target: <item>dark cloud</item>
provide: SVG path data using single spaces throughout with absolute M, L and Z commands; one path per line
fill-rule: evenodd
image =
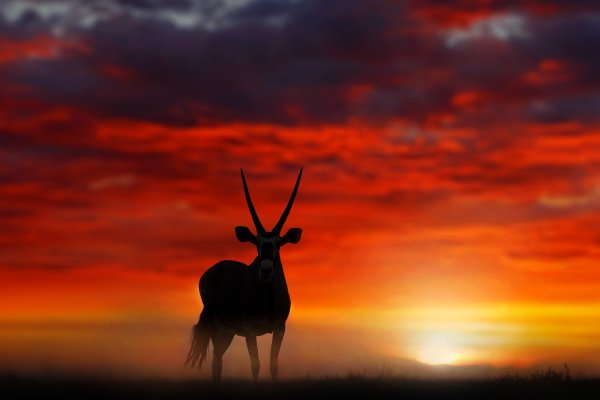
M 525 109 L 528 119 L 539 122 L 548 123 L 566 122 L 574 119 L 580 121 L 588 123 L 597 123 L 600 119 L 600 95 L 593 93 L 580 96 L 566 96 L 555 99 L 543 100 L 537 101 L 531 104 Z
M 590 81 L 589 83 L 598 84 L 600 79 L 598 72 L 600 68 L 600 8 L 593 14 L 569 14 L 553 17 L 532 19 L 532 25 L 533 35 L 532 39 L 521 44 L 523 50 L 540 58 L 555 58 L 572 62 L 585 67 L 582 77 Z
M 291 13 L 298 2 L 294 0 L 263 0 L 261 1 L 252 1 L 233 11 L 228 14 L 228 18 L 241 22 L 252 22 L 264 20 L 268 20 L 274 17 L 280 17 L 285 18 Z
M 6 38 L 15 40 L 19 40 L 31 37 L 35 35 L 47 33 L 49 26 L 34 10 L 28 10 L 21 15 L 16 21 L 12 22 L 7 21 L 0 13 L 0 38 Z
M 407 0 L 406 2 L 411 9 L 421 15 L 433 19 L 437 22 L 445 22 L 449 21 L 460 22 L 465 22 L 465 13 L 471 17 L 470 19 L 479 17 L 481 12 L 490 13 L 498 13 L 510 11 L 524 11 L 541 15 L 556 15 L 568 12 L 586 12 L 598 10 L 598 4 L 596 0 L 575 0 L 566 2 L 561 0 L 467 0 L 456 1 L 438 0 Z
M 579 110 L 595 108 L 596 100 L 585 96 L 565 96 L 559 87 L 531 89 L 520 78 L 548 58 L 576 64 L 573 80 L 581 87 L 598 82 L 599 57 L 593 46 L 600 41 L 598 14 L 534 15 L 524 10 L 521 16 L 526 34 L 508 38 L 474 37 L 448 48 L 444 29 L 432 30 L 410 12 L 415 10 L 386 0 L 365 3 L 361 0 L 329 2 L 327 6 L 313 0 L 276 2 L 257 0 L 233 9 L 222 17 L 223 24 L 211 29 L 202 24 L 185 28 L 159 17 L 138 18 L 125 13 L 99 21 L 90 28 L 70 32 L 83 43 L 86 50 L 66 50 L 59 58 L 18 60 L 2 69 L 1 74 L 11 81 L 30 88 L 26 95 L 55 104 L 66 104 L 105 116 L 157 121 L 165 124 L 188 125 L 238 121 L 286 124 L 332 122 L 342 122 L 354 117 L 371 120 L 399 117 L 422 121 L 432 112 L 463 112 L 452 101 L 453 95 L 462 90 L 485 91 L 487 96 L 482 103 L 496 105 L 491 110 L 502 118 L 514 111 L 505 107 L 515 102 L 540 99 L 561 105 L 560 116 L 546 116 L 543 111 L 532 111 L 523 106 L 524 113 L 542 121 L 563 120 L 589 114 Z M 30 31 L 40 18 L 29 14 L 10 26 L 12 30 Z M 137 7 L 163 7 L 162 2 L 134 1 Z M 518 13 L 520 9 L 508 7 L 505 11 Z
M 286 19 L 282 25 L 263 24 L 263 19 L 272 17 L 274 4 L 256 2 L 233 13 L 230 18 L 237 22 L 227 28 L 211 31 L 201 28 L 181 29 L 169 22 L 151 18 L 141 20 L 125 16 L 97 23 L 91 30 L 80 33 L 91 51 L 83 53 L 71 53 L 60 59 L 32 61 L 16 64 L 6 70 L 5 75 L 30 88 L 37 98 L 81 106 L 102 114 L 175 123 L 190 124 L 200 120 L 221 120 L 270 121 L 278 123 L 293 123 L 301 116 L 308 120 L 344 120 L 352 112 L 344 98 L 349 85 L 368 82 L 376 72 L 371 64 L 392 61 L 398 46 L 408 44 L 397 35 L 386 40 L 386 29 L 399 20 L 382 12 L 390 6 L 381 0 L 372 5 L 370 14 L 360 13 L 359 2 L 333 4 L 323 11 L 315 2 L 295 2 L 288 5 Z M 130 79 L 115 79 L 110 83 L 102 73 L 103 67 L 116 67 L 125 71 Z
M 193 5 L 193 0 L 118 0 L 117 3 L 126 6 L 148 10 L 165 9 L 185 10 L 189 10 Z

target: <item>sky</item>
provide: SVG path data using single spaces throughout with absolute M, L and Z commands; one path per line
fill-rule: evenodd
M 412 373 L 425 365 L 449 364 L 476 373 L 568 363 L 574 373 L 600 374 L 600 20 L 600 9 L 595 1 L 277 0 L 5 0 L 0 7 L 0 370 L 23 372 L 107 373 L 117 375 L 208 376 L 208 368 L 193 373 L 182 368 L 192 327 L 202 307 L 196 284 L 202 273 L 220 259 L 253 260 L 257 249 L 236 240 L 233 227 L 253 224 L 244 199 L 239 170 L 243 167 L 258 214 L 266 227 L 274 225 L 283 211 L 301 165 L 304 169 L 299 191 L 285 228 L 302 227 L 302 241 L 282 248 L 282 260 L 293 304 L 280 359 L 280 375 L 294 377 L 394 368 Z M 242 338 L 236 338 L 224 359 L 224 376 L 250 377 L 250 366 Z M 266 378 L 269 335 L 258 340 Z

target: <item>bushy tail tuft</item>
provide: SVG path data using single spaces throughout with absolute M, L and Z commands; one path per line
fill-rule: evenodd
M 203 309 L 200 315 L 198 322 L 192 329 L 192 334 L 191 345 L 185 363 L 186 366 L 192 368 L 198 365 L 198 368 L 201 368 L 202 362 L 205 360 L 208 346 L 213 328 L 213 323 L 207 314 L 206 309 Z

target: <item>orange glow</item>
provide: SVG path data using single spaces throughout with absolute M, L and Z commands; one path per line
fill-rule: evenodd
M 294 305 L 290 323 L 298 332 L 317 326 L 336 336 L 346 330 L 360 330 L 362 343 L 374 356 L 415 359 L 425 363 L 523 365 L 546 361 L 593 363 L 586 350 L 598 346 L 596 305 L 600 300 L 600 282 L 592 260 L 597 257 L 594 214 L 540 221 L 515 215 L 521 204 L 533 203 L 551 209 L 593 206 L 599 199 L 594 184 L 578 195 L 568 194 L 567 188 L 540 181 L 539 186 L 497 188 L 492 184 L 472 191 L 470 183 L 453 180 L 442 170 L 430 174 L 427 159 L 403 159 L 400 155 L 395 164 L 379 165 L 379 175 L 366 178 L 331 172 L 325 165 L 309 164 L 288 226 L 303 226 L 304 234 L 301 244 L 284 248 L 282 253 Z M 125 359 L 104 358 L 104 364 L 124 362 L 135 370 L 164 374 L 178 363 L 176 355 L 164 355 L 170 361 L 162 367 L 137 356 L 155 344 L 184 354 L 188 328 L 201 308 L 196 285 L 201 273 L 220 258 L 251 260 L 254 249 L 235 241 L 233 226 L 250 222 L 236 173 L 239 165 L 245 166 L 257 207 L 266 225 L 276 221 L 295 171 L 281 173 L 272 179 L 256 180 L 258 174 L 272 168 L 275 154 L 295 164 L 318 153 L 351 159 L 366 172 L 371 161 L 360 153 L 370 149 L 406 155 L 411 143 L 386 149 L 368 126 L 324 127 L 308 135 L 304 128 L 280 128 L 273 126 L 230 126 L 174 130 L 147 124 L 134 125 L 117 121 L 101 123 L 96 129 L 96 143 L 136 154 L 142 142 L 150 150 L 177 154 L 180 160 L 211 159 L 210 151 L 239 132 L 276 132 L 279 144 L 262 143 L 255 153 L 264 158 L 231 166 L 226 179 L 208 173 L 200 177 L 193 170 L 189 179 L 158 181 L 116 164 L 97 172 L 93 161 L 73 164 L 68 173 L 80 182 L 76 191 L 66 189 L 47 191 L 41 203 L 38 197 L 41 187 L 32 182 L 1 187 L 5 200 L 37 211 L 35 216 L 14 216 L 27 230 L 4 231 L 0 238 L 3 247 L 27 251 L 3 251 L 2 264 L 21 265 L 22 271 L 4 267 L 1 288 L 2 321 L 5 356 L 15 361 L 18 353 L 29 363 L 54 357 L 51 347 L 65 345 L 72 351 L 60 363 L 88 363 L 82 353 L 94 358 L 115 344 L 114 340 L 133 340 L 136 335 L 144 337 L 136 348 L 121 354 Z M 507 148 L 498 160 L 512 159 L 511 168 L 518 169 L 549 162 L 577 164 L 597 159 L 594 133 L 574 138 L 537 136 L 532 126 L 528 148 Z M 457 191 L 456 199 L 442 204 L 430 203 L 423 207 L 417 193 L 438 188 Z M 437 146 L 438 157 L 464 151 L 450 136 Z M 85 209 L 56 209 L 53 203 L 91 201 Z M 478 165 L 452 166 L 454 174 L 478 174 Z M 306 359 L 294 352 L 295 362 L 310 369 L 316 355 Z M 100 346 L 95 350 L 84 348 L 87 335 Z M 384 201 L 393 189 L 405 194 L 393 201 Z M 571 146 L 580 153 L 574 160 L 562 152 Z M 169 327 L 169 333 L 151 338 L 157 327 Z M 401 166 L 402 179 L 395 178 L 390 171 Z M 467 224 L 452 223 L 452 217 L 474 221 Z M 292 346 L 302 346 L 302 336 L 294 337 Z M 243 147 L 230 149 L 243 158 Z M 326 196 L 324 201 L 312 201 L 312 196 Z M 380 343 L 379 335 L 395 338 Z M 575 124 L 561 129 L 579 129 Z M 520 218 L 508 224 L 506 218 Z
M 452 99 L 452 103 L 457 106 L 467 106 L 472 105 L 482 100 L 484 96 L 480 93 L 471 91 L 462 92 L 454 95 Z
M 550 59 L 545 59 L 540 62 L 538 68 L 528 72 L 523 76 L 523 80 L 527 83 L 535 85 L 556 84 L 568 82 L 570 80 L 575 76 L 575 67 L 567 64 L 558 60 Z
M 57 56 L 56 55 L 60 44 L 53 38 L 46 36 L 41 36 L 29 40 L 13 41 L 0 38 L 0 64 L 9 62 L 25 58 L 45 58 Z

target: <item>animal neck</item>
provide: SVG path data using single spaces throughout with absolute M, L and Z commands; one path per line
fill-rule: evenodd
M 248 285 L 247 289 L 248 297 L 248 302 L 247 307 L 253 318 L 257 317 L 264 320 L 269 321 L 269 332 L 274 326 L 285 322 L 289 314 L 291 303 L 287 285 L 281 261 L 278 256 L 274 263 L 273 277 L 269 283 L 260 283 L 259 276 L 260 261 L 257 257 L 251 265 L 253 271 L 247 277 L 252 280 L 247 281 Z

